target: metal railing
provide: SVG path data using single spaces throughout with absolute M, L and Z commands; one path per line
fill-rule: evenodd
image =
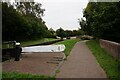
M 15 48 L 16 44 L 15 46 L 16 42 L 17 41 L 5 41 L 3 42 L 2 43 L 2 49 L 4 49 Z
M 13 56 L 15 59 L 15 61 L 19 61 L 22 49 L 21 50 L 20 43 L 19 42 L 13 41 L 5 41 L 7 42 L 2 42 L 2 61 L 8 60 L 12 58 Z

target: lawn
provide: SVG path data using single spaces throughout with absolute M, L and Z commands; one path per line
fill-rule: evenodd
M 57 40 L 59 39 L 51 38 L 44 38 L 42 39 L 32 40 L 24 41 L 20 41 L 20 43 L 22 47 L 25 46 L 33 45 L 42 43 L 52 41 Z M 2 49 L 11 48 L 15 47 L 14 46 L 12 42 L 11 44 L 7 45 L 9 44 L 2 44 Z M 9 46 L 9 47 L 8 48 L 8 46 Z
M 117 60 L 113 57 L 106 51 L 102 48 L 100 46 L 98 41 L 94 40 L 91 40 L 87 42 L 87 45 L 90 49 L 96 58 L 100 65 L 104 70 L 106 73 L 108 78 L 110 78 L 110 80 L 120 80 L 120 61 Z
M 78 39 L 67 39 L 69 40 L 65 40 L 57 43 L 55 44 L 64 44 L 66 48 L 64 52 L 67 57 L 70 53 L 70 52 L 74 46 L 76 42 L 81 41 Z
M 3 72 L 2 75 L 3 80 L 4 79 L 8 79 L 7 78 L 16 80 L 20 79 L 24 79 L 24 80 L 29 79 L 34 80 L 38 79 L 43 80 L 55 80 L 54 76 L 52 77 L 42 75 L 38 75 L 28 74 L 23 74 L 15 72 Z M 25 78 L 26 78 L 27 79 L 25 79 Z
M 21 43 L 21 46 L 25 46 L 38 44 L 50 41 L 58 40 L 54 38 L 44 38 L 42 39 L 33 40 L 27 41 L 23 41 L 19 42 Z

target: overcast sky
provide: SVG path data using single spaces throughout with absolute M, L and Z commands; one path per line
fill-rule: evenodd
M 52 28 L 51 27 L 55 30 L 61 27 L 62 28 L 65 30 L 74 30 L 80 28 L 78 21 L 78 17 L 79 18 L 83 17 L 83 13 L 82 13 L 84 8 L 85 8 L 88 2 L 88 0 L 35 0 L 35 2 L 37 2 L 42 3 L 42 7 L 46 9 L 44 10 L 46 10 L 44 14 L 46 15 L 43 17 L 44 22 L 45 21 L 48 28 Z

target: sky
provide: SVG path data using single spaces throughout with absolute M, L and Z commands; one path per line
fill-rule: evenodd
M 83 9 L 87 6 L 88 0 L 35 0 L 33 1 L 38 2 L 42 4 L 42 8 L 45 8 L 44 17 L 43 15 L 43 20 L 45 21 L 48 28 L 53 28 L 55 30 L 60 28 L 60 27 L 64 29 L 65 30 L 78 30 L 76 29 L 80 28 L 78 21 L 78 19 L 83 17 Z

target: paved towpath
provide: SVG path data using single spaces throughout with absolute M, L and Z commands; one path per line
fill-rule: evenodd
M 72 50 L 70 55 L 68 57 L 66 61 L 65 61 L 60 69 L 60 71 L 56 76 L 56 78 L 106 78 L 106 75 L 102 68 L 101 68 L 99 64 L 96 60 L 94 56 L 93 57 L 92 53 L 86 45 L 85 41 L 81 41 L 81 42 L 76 43 Z

